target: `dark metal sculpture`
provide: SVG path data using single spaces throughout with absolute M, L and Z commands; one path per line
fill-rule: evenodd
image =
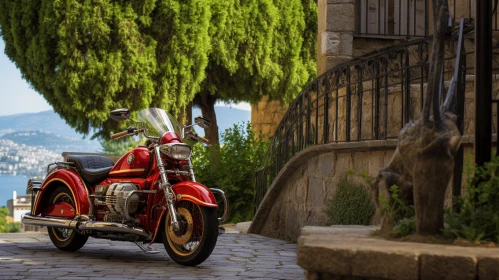
M 460 147 L 461 133 L 456 123 L 457 117 L 451 110 L 452 105 L 457 102 L 456 90 L 457 76 L 457 70 L 452 80 L 446 96 L 445 102 L 441 105 L 439 101 L 443 88 L 441 87 L 444 56 L 445 38 L 449 33 L 449 14 L 446 0 L 433 0 L 435 30 L 427 89 L 422 114 L 420 118 L 405 125 L 400 132 L 398 146 L 389 164 L 381 170 L 373 184 L 373 188 L 376 195 L 382 188 L 386 193 L 392 185 L 397 185 L 401 191 L 401 198 L 407 204 L 411 204 L 413 198 L 416 216 L 416 228 L 418 234 L 438 234 L 443 227 L 443 220 L 445 193 L 453 174 L 456 155 Z M 382 229 L 390 226 L 391 221 L 384 219 L 382 223 Z M 456 69 L 460 66 L 458 58 Z

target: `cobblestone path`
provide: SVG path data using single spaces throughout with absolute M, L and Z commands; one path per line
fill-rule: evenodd
M 218 243 L 210 257 L 203 263 L 196 267 L 185 267 L 178 265 L 169 258 L 162 244 L 153 244 L 153 247 L 161 252 L 155 255 L 145 254 L 133 243 L 112 241 L 90 238 L 84 247 L 80 251 L 72 253 L 64 252 L 55 248 L 46 234 L 0 234 L 0 279 L 105 279 L 205 279 L 304 279 L 304 272 L 296 263 L 296 244 L 291 244 L 283 241 L 250 234 L 233 234 L 229 233 L 219 237 Z

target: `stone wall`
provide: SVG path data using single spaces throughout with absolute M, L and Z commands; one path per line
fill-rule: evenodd
M 330 201 L 334 197 L 339 181 L 347 178 L 347 170 L 366 171 L 370 176 L 375 177 L 380 169 L 388 163 L 392 156 L 397 143 L 397 140 L 385 140 L 381 141 L 375 141 L 351 143 L 336 143 L 310 147 L 294 156 L 276 178 L 255 217 L 249 231 L 270 237 L 292 241 L 296 241 L 300 233 L 300 229 L 305 226 L 319 225 L 323 226 L 330 225 L 327 213 Z M 469 136 L 463 140 L 465 147 L 465 158 L 472 156 L 473 151 Z M 446 206 L 451 207 L 451 185 L 449 185 L 446 200 Z M 381 216 L 377 212 L 371 220 L 371 224 L 378 224 Z M 368 188 L 361 177 L 349 178 L 355 183 L 362 183 Z
M 251 122 L 254 130 L 258 132 L 259 130 L 262 134 L 262 136 L 271 137 L 274 133 L 279 123 L 283 116 L 286 112 L 288 107 L 287 105 L 283 105 L 278 101 L 268 101 L 268 97 L 264 96 L 260 102 L 256 104 L 252 105 L 251 116 Z

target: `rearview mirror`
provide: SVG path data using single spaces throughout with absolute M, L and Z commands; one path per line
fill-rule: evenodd
M 207 128 L 211 126 L 212 122 L 207 118 L 203 116 L 199 116 L 195 118 L 194 122 L 199 126 L 202 128 Z
M 129 109 L 123 108 L 119 109 L 116 109 L 112 111 L 111 111 L 110 115 L 111 119 L 115 120 L 116 121 L 121 121 L 129 119 L 130 115 L 130 113 Z

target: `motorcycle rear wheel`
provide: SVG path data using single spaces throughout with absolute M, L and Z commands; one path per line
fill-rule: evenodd
M 206 260 L 212 252 L 216 244 L 218 236 L 218 221 L 216 209 L 212 208 L 202 207 L 191 202 L 187 201 L 181 201 L 176 206 L 176 208 L 180 225 L 180 229 L 176 231 L 171 224 L 170 214 L 165 215 L 164 228 L 162 235 L 163 243 L 166 250 L 170 257 L 178 264 L 188 266 L 194 266 L 199 264 Z
M 69 251 L 71 252 L 79 250 L 88 240 L 89 236 L 80 234 L 74 230 L 70 229 L 59 228 L 53 227 L 47 227 L 49 236 L 53 244 L 59 249 L 63 251 Z M 75 207 L 74 199 L 71 193 L 67 187 L 63 186 L 58 186 L 52 193 L 49 198 L 49 206 L 56 203 L 61 202 L 66 202 Z

